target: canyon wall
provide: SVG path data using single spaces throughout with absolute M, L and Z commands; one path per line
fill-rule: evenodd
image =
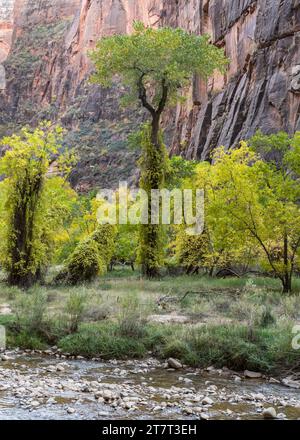
M 259 127 L 266 133 L 272 133 L 282 129 L 290 133 L 300 129 L 300 0 L 217 0 L 189 1 L 180 0 L 176 2 L 165 1 L 165 23 L 186 28 L 198 33 L 207 32 L 211 34 L 214 44 L 224 48 L 230 60 L 230 66 L 224 78 L 217 76 L 204 85 L 199 80 L 195 80 L 188 104 L 183 107 L 179 106 L 173 121 L 173 127 L 175 134 L 172 145 L 172 151 L 178 153 L 184 150 L 184 155 L 189 158 L 208 159 L 212 150 L 219 145 L 232 146 L 241 139 L 250 137 Z
M 212 149 L 221 144 L 228 147 L 243 138 L 250 137 L 258 127 L 267 133 L 284 129 L 291 133 L 300 127 L 300 0 L 38 0 L 0 0 L 0 135 L 14 130 L 24 123 L 34 124 L 41 119 L 58 120 L 67 128 L 66 145 L 76 147 L 80 154 L 80 161 L 72 177 L 74 185 L 81 190 L 87 190 L 96 185 L 116 185 L 119 179 L 127 179 L 134 174 L 136 154 L 126 148 L 126 139 L 129 132 L 137 128 L 144 115 L 141 109 L 126 110 L 119 107 L 120 88 L 116 87 L 106 90 L 90 84 L 88 79 L 92 69 L 87 53 L 103 35 L 132 32 L 132 21 L 138 19 L 152 26 L 179 26 L 193 32 L 211 34 L 213 42 L 224 49 L 231 62 L 226 75 L 217 75 L 206 83 L 198 78 L 194 79 L 185 104 L 167 112 L 164 122 L 167 142 L 172 152 L 190 158 L 207 159 Z
M 6 86 L 6 80 L 5 69 L 2 63 L 7 57 L 11 47 L 12 42 L 13 26 L 13 14 L 14 0 L 0 0 L 0 91 L 5 90 Z

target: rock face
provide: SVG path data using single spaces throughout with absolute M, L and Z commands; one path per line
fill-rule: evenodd
M 178 108 L 174 120 L 175 134 L 172 147 L 173 151 L 179 153 L 179 139 L 185 147 L 185 155 L 189 158 L 207 159 L 214 148 L 219 145 L 231 146 L 243 138 L 248 138 L 260 127 L 266 134 L 282 129 L 291 133 L 300 128 L 300 0 L 219 0 L 188 2 L 178 0 L 176 7 L 171 2 L 165 1 L 170 5 L 166 10 L 166 22 L 176 26 L 183 26 L 196 32 L 208 32 L 212 34 L 213 42 L 220 47 L 224 47 L 227 55 L 231 61 L 227 75 L 223 78 L 215 77 L 205 86 L 196 78 L 189 101 L 189 105 Z
M 96 185 L 116 185 L 119 179 L 126 179 L 134 173 L 135 155 L 126 148 L 126 135 L 137 127 L 143 116 L 140 111 L 120 109 L 118 105 L 120 94 L 119 88 L 104 90 L 88 83 L 88 78 L 92 68 L 87 53 L 101 36 L 131 32 L 133 20 L 139 19 L 151 26 L 169 25 L 182 27 L 196 33 L 210 33 L 215 44 L 224 48 L 231 62 L 226 75 L 216 75 L 207 84 L 195 77 L 186 103 L 168 112 L 165 118 L 167 141 L 173 153 L 181 154 L 188 158 L 207 159 L 214 148 L 222 143 L 227 147 L 252 135 L 258 127 L 267 133 L 284 129 L 291 133 L 300 128 L 300 0 L 67 0 L 0 0 L 0 133 L 6 133 L 25 123 L 33 124 L 42 118 L 60 121 L 68 130 L 66 144 L 77 147 L 80 153 L 80 162 L 72 178 L 77 189 L 86 190 Z
M 0 91 L 5 90 L 6 86 L 6 82 L 5 69 L 2 63 L 7 57 L 11 47 L 13 30 L 13 14 L 14 0 L 0 0 Z

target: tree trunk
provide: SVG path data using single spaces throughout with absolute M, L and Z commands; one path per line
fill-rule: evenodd
M 287 293 L 287 294 L 291 293 L 292 289 L 292 274 L 290 270 L 289 269 L 288 247 L 288 237 L 286 233 L 285 232 L 284 239 L 284 253 L 283 251 L 284 265 L 285 271 L 283 277 L 282 276 L 283 293 Z
M 156 113 L 152 116 L 151 131 L 151 141 L 153 145 L 154 146 L 159 149 L 160 147 L 159 142 L 159 138 L 160 120 L 160 115 Z
M 213 265 L 209 270 L 209 277 L 213 277 L 214 273 L 214 271 L 215 267 Z
M 290 294 L 292 291 L 292 275 L 287 271 L 284 275 L 282 279 L 281 278 L 283 288 L 282 292 L 286 294 Z

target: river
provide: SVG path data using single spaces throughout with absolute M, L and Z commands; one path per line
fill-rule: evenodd
M 263 419 L 263 408 L 274 407 L 279 418 L 296 419 L 300 418 L 300 390 L 287 388 L 278 383 L 273 383 L 263 380 L 242 380 L 235 374 L 226 370 L 203 371 L 188 369 L 174 371 L 164 368 L 163 364 L 154 359 L 139 361 L 92 361 L 81 359 L 59 359 L 54 357 L 17 351 L 8 353 L 6 360 L 0 362 L 0 420 L 77 419 L 200 419 Z

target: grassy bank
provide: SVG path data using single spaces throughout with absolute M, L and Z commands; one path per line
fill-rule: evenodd
M 143 358 L 150 352 L 161 358 L 174 357 L 189 365 L 203 367 L 211 365 L 218 367 L 226 366 L 235 370 L 251 369 L 274 374 L 293 368 L 299 368 L 300 352 L 292 349 L 292 328 L 300 318 L 300 298 L 296 282 L 296 295 L 284 297 L 276 280 L 260 278 L 219 280 L 200 277 L 187 277 L 165 278 L 160 281 L 142 281 L 137 274 L 120 270 L 90 285 L 77 287 L 38 286 L 26 293 L 1 283 L 0 308 L 10 307 L 12 312 L 0 315 L 0 324 L 6 325 L 9 345 L 13 346 L 42 349 L 50 345 L 57 345 L 65 352 L 89 357 L 116 358 Z M 184 324 L 178 319 L 184 317 Z

